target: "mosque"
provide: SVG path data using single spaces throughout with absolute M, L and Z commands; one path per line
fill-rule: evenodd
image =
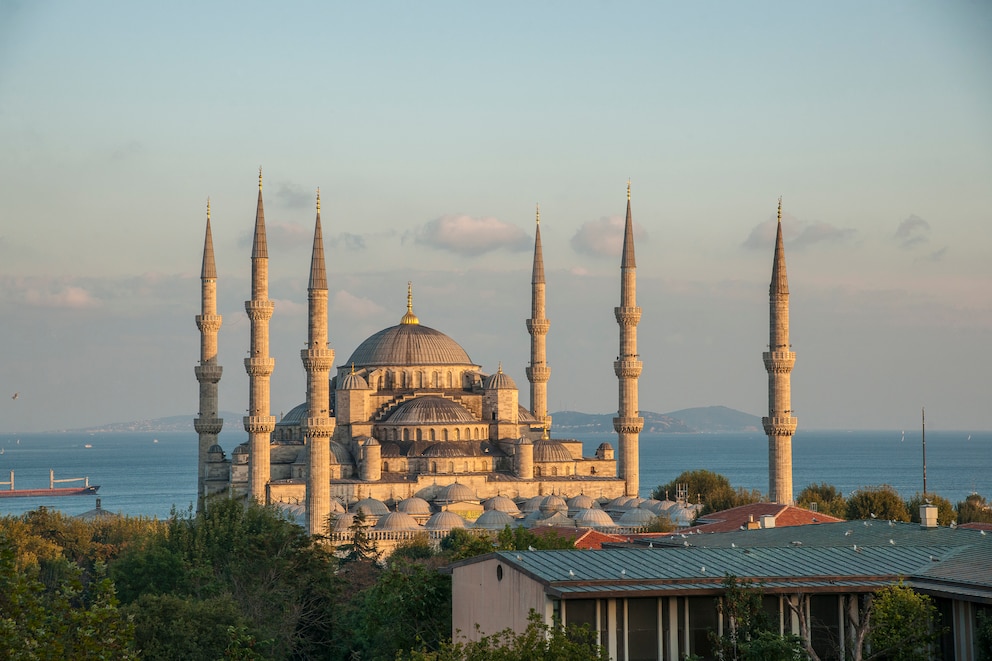
M 550 325 L 545 312 L 545 283 L 539 209 L 537 213 L 531 288 L 531 317 L 525 321 L 530 336 L 529 403 L 522 405 L 516 383 L 498 366 L 494 372 L 484 371 L 452 337 L 421 323 L 414 312 L 412 287 L 408 282 L 406 309 L 397 323 L 366 338 L 345 361 L 335 364 L 335 353 L 328 343 L 328 290 L 318 193 L 309 280 L 307 341 L 300 355 L 307 375 L 306 400 L 277 421 L 271 413 L 269 380 L 275 366 L 269 354 L 268 324 L 275 306 L 268 298 L 268 256 L 260 170 L 252 255 L 251 298 L 244 303 L 252 326 L 249 353 L 244 365 L 250 379 L 248 411 L 242 422 L 249 438 L 227 456 L 216 440 L 224 421 L 218 417 L 218 388 L 223 370 L 216 360 L 221 317 L 216 310 L 217 280 L 208 203 L 201 277 L 201 313 L 195 318 L 201 337 L 200 362 L 194 369 L 199 385 L 199 415 L 193 422 L 199 437 L 198 510 L 212 494 L 226 493 L 296 510 L 312 535 L 340 529 L 347 510 L 359 507 L 376 522 L 406 517 L 400 528 L 446 519 L 444 529 L 474 521 L 485 525 L 487 510 L 498 509 L 503 516 L 525 502 L 548 517 L 595 508 L 609 501 L 634 509 L 638 499 L 638 439 L 644 423 L 638 412 L 638 379 L 643 368 L 637 349 L 637 326 L 642 312 L 636 303 L 636 272 L 629 182 L 621 264 L 620 301 L 614 311 L 619 327 L 619 355 L 613 366 L 618 379 L 617 452 L 607 442 L 585 457 L 578 439 L 551 438 L 547 391 L 551 370 L 546 357 L 546 338 Z M 776 278 L 784 284 L 780 205 L 777 243 L 772 291 L 772 352 L 764 354 L 769 376 L 769 412 L 770 492 L 778 502 L 791 502 L 791 434 L 796 425 L 788 410 L 788 342 L 788 287 L 775 298 Z M 539 504 L 554 500 L 552 509 Z

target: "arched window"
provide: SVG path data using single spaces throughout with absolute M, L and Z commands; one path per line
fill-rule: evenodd
M 430 428 L 429 431 L 429 440 L 434 441 L 436 440 L 435 428 Z
M 553 467 L 552 468 L 552 476 L 557 476 L 558 474 L 558 470 L 557 466 Z
M 448 371 L 446 377 L 446 387 L 450 389 L 452 386 L 453 380 L 453 376 L 451 371 Z
M 431 462 L 431 472 L 433 473 L 437 473 L 437 463 L 435 462 Z
M 479 438 L 479 430 L 478 428 L 474 428 L 473 433 L 474 440 L 478 440 Z
M 383 462 L 382 468 L 383 472 L 389 472 L 389 463 L 387 462 Z
M 449 462 L 448 467 L 448 472 L 450 473 L 454 473 L 455 471 L 454 466 L 454 462 Z
M 431 375 L 431 387 L 436 389 L 440 387 L 439 384 L 439 375 L 437 371 L 433 371 Z
M 542 471 L 541 467 L 535 467 L 534 469 L 534 473 L 535 477 L 541 477 L 542 473 Z
M 442 429 L 442 440 L 444 441 L 448 441 L 449 439 L 449 433 L 447 429 L 445 428 L 446 429 Z
M 472 437 L 470 428 L 465 428 L 465 440 L 470 440 Z
M 422 429 L 418 428 L 417 430 L 416 428 L 416 439 L 417 441 L 421 441 L 423 440 L 422 435 Z
M 455 427 L 454 433 L 455 431 L 455 440 L 461 440 L 460 437 L 460 429 L 456 428 Z
M 403 439 L 404 441 L 408 441 L 410 440 L 409 433 L 409 429 L 404 427 L 403 432 Z

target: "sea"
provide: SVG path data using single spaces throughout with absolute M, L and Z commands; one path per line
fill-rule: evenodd
M 98 485 L 102 509 L 127 515 L 166 518 L 174 511 L 186 511 L 194 503 L 196 488 L 197 438 L 194 432 L 61 433 L 0 434 L 0 483 L 8 480 L 9 471 L 14 471 L 16 488 L 48 488 L 50 470 L 54 470 L 56 479 L 88 478 L 90 485 Z M 793 439 L 793 480 L 796 493 L 811 483 L 827 483 L 836 487 L 846 496 L 862 486 L 892 485 L 906 500 L 923 491 L 924 449 L 921 431 L 798 431 Z M 768 440 L 761 432 L 684 434 L 640 434 L 640 493 L 646 498 L 657 485 L 668 483 L 685 470 L 706 469 L 726 476 L 733 486 L 768 492 Z M 975 492 L 992 499 L 992 432 L 927 431 L 925 439 L 927 490 L 956 503 Z M 95 496 L 54 497 L 0 498 L 0 514 L 18 514 L 44 506 L 75 516 L 96 508 Z M 616 444 L 614 435 L 581 435 L 587 457 L 604 441 Z M 234 432 L 220 435 L 220 443 L 228 454 L 246 438 Z M 78 481 L 55 486 L 83 485 Z

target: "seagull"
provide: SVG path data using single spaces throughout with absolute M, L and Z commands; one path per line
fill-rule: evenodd
M 706 573 L 706 569 L 705 566 L 702 566 L 701 569 L 701 573 Z
M 894 522 L 891 518 L 888 522 L 888 524 L 890 527 L 894 527 Z
M 891 539 L 890 537 L 889 542 L 891 545 L 895 545 L 895 543 L 894 539 Z
M 531 545 L 529 545 L 527 550 L 530 551 L 536 551 L 537 549 Z
M 516 558 L 519 562 L 520 561 L 523 559 L 521 555 L 520 554 L 516 554 Z
M 653 542 L 649 542 L 649 548 L 654 548 L 653 546 Z M 984 534 L 984 531 L 982 531 L 982 534 Z
M 940 561 L 940 559 L 932 555 L 929 556 L 929 557 L 932 562 L 936 562 Z
M 986 531 L 984 530 L 980 530 L 980 534 L 983 536 L 986 536 Z
M 873 519 L 877 518 L 877 515 L 875 513 L 871 512 L 870 513 L 870 517 Z
M 626 571 L 625 569 L 621 569 L 621 573 L 620 571 L 621 576 L 625 576 L 626 575 Z
M 12 400 L 17 400 L 19 397 L 19 392 L 15 392 L 12 396 Z
M 688 541 L 684 541 L 683 543 L 684 547 L 689 547 L 690 545 Z
M 736 548 L 736 544 L 732 542 L 731 546 L 732 548 Z
M 853 545 L 853 549 L 855 552 L 859 552 L 859 550 L 856 544 Z
M 957 527 L 956 521 L 951 521 L 949 525 L 950 528 L 953 529 Z
M 569 571 L 569 576 L 571 577 L 575 577 L 575 574 L 573 570 L 571 568 Z
M 846 535 L 844 536 L 849 536 L 852 534 L 853 530 L 849 529 L 844 533 Z
M 793 541 L 792 540 L 791 545 L 795 547 L 799 547 L 803 545 L 802 541 L 800 541 L 796 540 L 798 541 Z

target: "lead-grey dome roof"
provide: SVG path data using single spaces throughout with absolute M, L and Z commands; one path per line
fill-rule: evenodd
M 533 458 L 535 462 L 561 462 L 572 461 L 573 459 L 570 453 L 559 441 L 547 439 L 542 439 L 534 442 L 534 451 Z
M 435 365 L 456 365 L 477 367 L 459 344 L 440 331 L 415 323 L 403 323 L 383 330 L 369 337 L 358 346 L 346 363 L 360 367 Z
M 416 397 L 400 405 L 394 411 L 383 423 L 392 425 L 397 424 L 415 425 L 428 424 L 450 424 L 473 423 L 478 422 L 466 408 L 453 401 L 435 396 Z

